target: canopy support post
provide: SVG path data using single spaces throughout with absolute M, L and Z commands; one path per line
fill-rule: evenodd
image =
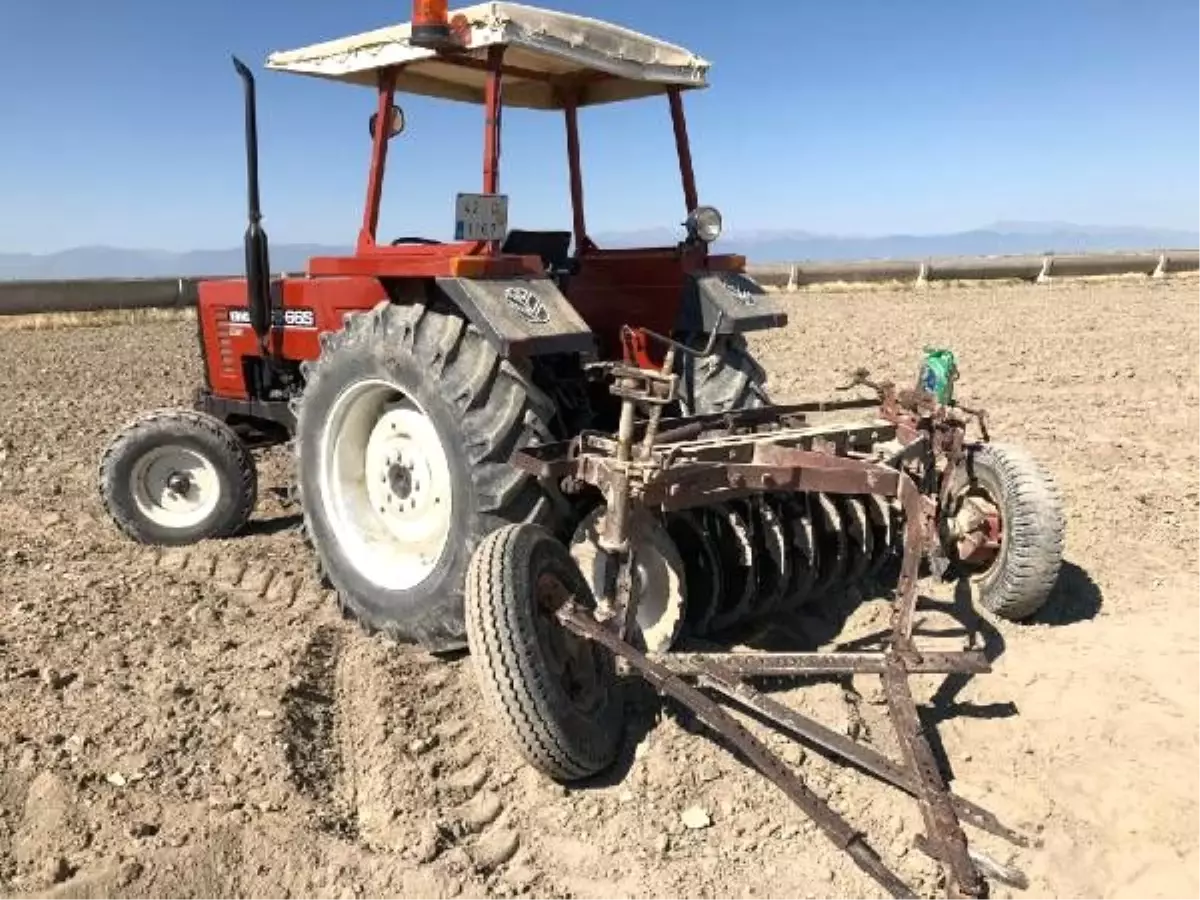
M 387 125 L 390 121 L 395 89 L 395 68 L 389 67 L 379 72 L 376 126 L 372 141 L 372 150 L 363 220 L 356 247 L 360 251 L 375 247 L 387 153 L 390 134 Z
M 667 95 L 669 101 L 684 194 L 688 215 L 698 206 L 698 198 L 680 89 L 677 85 L 667 87 Z

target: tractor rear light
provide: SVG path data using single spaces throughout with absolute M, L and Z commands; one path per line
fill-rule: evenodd
M 432 49 L 439 49 L 452 43 L 448 17 L 448 0 L 413 0 L 411 31 L 411 45 Z

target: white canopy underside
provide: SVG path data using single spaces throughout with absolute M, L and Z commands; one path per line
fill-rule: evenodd
M 667 87 L 704 88 L 709 62 L 682 48 L 616 25 L 589 18 L 510 2 L 486 2 L 449 12 L 452 27 L 458 15 L 465 18 L 470 31 L 462 54 L 484 62 L 489 46 L 505 45 L 504 66 L 529 71 L 529 75 L 505 71 L 502 100 L 506 106 L 551 109 L 563 107 L 559 87 L 577 87 L 579 105 L 592 105 L 664 93 Z M 401 65 L 395 84 L 399 91 L 482 104 L 487 72 L 439 60 L 437 52 L 411 45 L 409 22 L 341 39 L 270 54 L 266 68 L 376 87 L 380 69 Z

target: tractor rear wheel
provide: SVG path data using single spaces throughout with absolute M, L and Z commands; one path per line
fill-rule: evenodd
M 1050 475 L 1022 449 L 1002 444 L 985 444 L 968 449 L 965 463 L 955 473 L 951 488 L 952 506 L 942 523 L 943 544 L 957 569 L 967 577 L 974 600 L 991 613 L 1012 621 L 1030 617 L 1047 602 L 1061 567 L 1065 524 L 1060 491 Z
M 551 504 L 535 479 L 507 463 L 513 450 L 548 438 L 553 405 L 508 360 L 502 360 L 481 333 L 454 310 L 418 304 L 398 305 L 385 301 L 370 311 L 349 316 L 343 330 L 323 336 L 321 358 L 305 367 L 306 387 L 296 405 L 297 484 L 307 539 L 312 543 L 323 575 L 336 591 L 344 611 L 368 627 L 437 652 L 463 648 L 466 642 L 463 607 L 463 582 L 472 551 L 491 530 L 507 522 L 548 522 Z
M 566 547 L 540 526 L 510 524 L 490 533 L 477 548 L 468 569 L 466 601 L 468 641 L 478 681 L 493 715 L 530 763 L 555 780 L 572 781 L 592 776 L 609 767 L 616 758 L 622 737 L 623 709 L 616 678 L 615 661 L 607 649 L 567 630 L 553 614 L 557 605 L 567 598 L 586 608 L 595 605 L 590 587 Z
M 257 475 L 253 457 L 234 431 L 222 421 L 206 413 L 184 409 L 160 409 L 147 412 L 122 428 L 106 448 L 100 463 L 99 484 L 102 504 L 120 530 L 139 542 L 156 545 L 181 545 L 230 535 L 245 525 L 257 501 Z

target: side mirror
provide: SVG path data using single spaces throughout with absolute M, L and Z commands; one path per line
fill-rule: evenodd
M 393 104 L 390 110 L 389 121 L 388 123 L 389 129 L 387 137 L 389 140 L 403 132 L 405 125 L 405 117 L 402 109 L 398 106 Z M 375 135 L 377 123 L 378 113 L 374 113 L 370 116 L 369 123 L 369 132 L 373 140 Z

